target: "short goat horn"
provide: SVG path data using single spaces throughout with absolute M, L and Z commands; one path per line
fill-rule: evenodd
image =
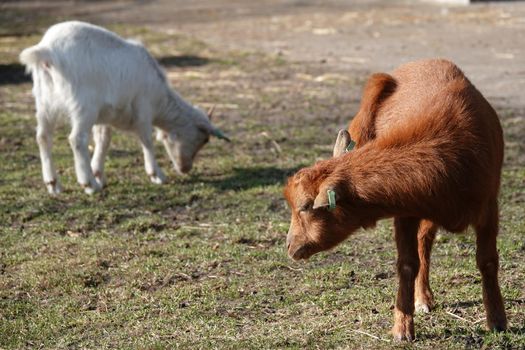
M 340 130 L 337 137 L 333 150 L 333 157 L 337 157 L 345 153 L 348 147 L 352 141 L 350 135 L 347 130 Z
M 210 108 L 207 113 L 209 120 L 211 120 L 215 109 L 215 105 L 214 105 L 211 107 Z

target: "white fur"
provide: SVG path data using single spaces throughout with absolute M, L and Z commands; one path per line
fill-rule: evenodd
M 34 83 L 33 92 L 36 104 L 37 138 L 42 162 L 43 178 L 49 192 L 55 194 L 61 191 L 51 156 L 52 135 L 55 122 L 62 115 L 70 120 L 72 129 L 69 140 L 74 155 L 77 178 L 88 194 L 101 189 L 105 183 L 104 172 L 104 160 L 110 141 L 111 133 L 110 126 L 133 132 L 138 136 L 143 148 L 146 171 L 153 183 L 165 183 L 165 177 L 156 162 L 153 151 L 152 132 L 153 127 L 157 128 L 160 136 L 177 171 L 184 172 L 190 171 L 195 154 L 216 130 L 204 112 L 188 103 L 170 88 L 164 73 L 154 59 L 140 43 L 123 39 L 106 29 L 86 23 L 73 21 L 60 23 L 50 27 L 38 45 L 25 49 L 20 55 L 20 60 L 32 74 Z M 92 160 L 89 159 L 88 144 L 89 132 L 93 129 L 95 148 Z

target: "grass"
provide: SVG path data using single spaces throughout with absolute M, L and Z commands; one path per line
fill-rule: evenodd
M 112 29 L 141 39 L 168 68 L 168 75 L 179 92 L 190 100 L 204 106 L 217 104 L 217 124 L 233 136 L 233 145 L 214 140 L 201 152 L 191 175 L 177 178 L 172 172 L 170 183 L 160 187 L 149 183 L 143 171 L 142 156 L 136 140 L 119 131 L 114 138 L 107 163 L 108 186 L 102 193 L 87 197 L 76 184 L 72 156 L 66 140 L 68 127 L 60 127 L 55 138 L 54 155 L 66 193 L 54 198 L 47 195 L 41 179 L 38 151 L 34 137 L 35 120 L 29 82 L 21 78 L 0 83 L 0 223 L 0 348 L 207 348 L 262 349 L 286 348 L 461 349 L 467 348 L 510 349 L 525 348 L 524 236 L 525 230 L 525 163 L 522 157 L 524 149 L 523 111 L 498 105 L 508 144 L 501 196 L 500 279 L 510 325 L 509 331 L 497 335 L 484 331 L 480 276 L 475 266 L 473 235 L 440 234 L 435 246 L 431 276 L 438 307 L 432 313 L 416 316 L 416 342 L 409 344 L 394 344 L 389 337 L 396 286 L 395 255 L 390 221 L 381 222 L 375 230 L 357 233 L 335 250 L 315 256 L 306 264 L 288 260 L 283 246 L 290 218 L 281 193 L 284 179 L 298 168 L 330 155 L 330 142 L 357 109 L 360 89 L 366 75 L 362 72 L 327 75 L 324 65 L 287 62 L 280 57 L 251 52 L 220 52 L 196 40 L 176 34 L 163 34 L 141 28 L 121 26 Z M 19 72 L 15 57 L 21 48 L 38 41 L 39 33 L 20 37 L 0 36 L 1 65 Z M 171 167 L 160 145 L 157 151 L 160 164 L 166 171 Z

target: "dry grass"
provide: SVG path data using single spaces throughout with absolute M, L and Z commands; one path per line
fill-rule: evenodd
M 395 254 L 390 222 L 382 222 L 375 230 L 358 233 L 334 251 L 318 255 L 305 265 L 289 261 L 283 247 L 289 219 L 281 191 L 284 178 L 300 167 L 330 155 L 330 144 L 337 130 L 345 125 L 356 109 L 365 72 L 326 72 L 322 64 L 293 63 L 256 53 L 217 51 L 200 42 L 178 35 L 162 34 L 139 28 L 115 27 L 118 32 L 141 38 L 166 65 L 173 84 L 183 96 L 205 107 L 217 103 L 217 123 L 236 140 L 230 145 L 214 140 L 203 151 L 191 176 L 177 177 L 171 173 L 171 183 L 161 187 L 150 184 L 142 170 L 142 156 L 137 142 L 126 134 L 117 133 L 107 162 L 109 187 L 101 193 L 87 198 L 75 183 L 72 156 L 66 141 L 67 128 L 61 128 L 56 136 L 54 152 L 66 192 L 58 198 L 49 197 L 42 186 L 29 84 L 17 73 L 16 55 L 20 48 L 39 39 L 36 34 L 25 37 L 0 37 L 1 67 L 13 64 L 16 80 L 0 84 L 0 162 L 3 166 L 0 181 L 0 347 L 5 348 L 356 348 L 390 349 L 394 346 L 389 335 L 396 284 L 394 269 Z M 523 112 L 507 106 L 496 106 L 504 124 L 508 148 L 501 199 L 502 226 L 499 247 L 501 254 L 501 281 L 511 330 L 497 335 L 484 331 L 480 277 L 474 262 L 473 235 L 440 235 L 434 251 L 431 278 L 438 305 L 432 314 L 416 316 L 417 342 L 395 346 L 410 348 L 525 348 L 524 278 L 525 186 Z M 159 146 L 158 153 L 162 168 L 169 169 L 169 162 Z

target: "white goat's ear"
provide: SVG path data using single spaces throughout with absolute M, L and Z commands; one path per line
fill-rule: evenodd
M 324 189 L 321 189 L 314 201 L 313 207 L 311 208 L 315 209 L 324 208 L 331 210 L 335 209 L 336 205 L 336 193 L 334 189 L 332 188 L 325 188 L 321 187 Z

